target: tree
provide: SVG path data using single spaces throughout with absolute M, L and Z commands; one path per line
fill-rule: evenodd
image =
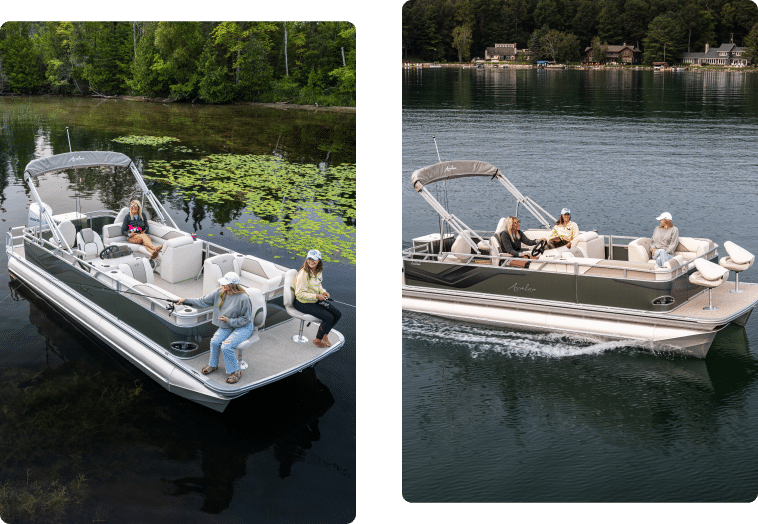
M 758 22 L 753 27 L 749 34 L 746 36 L 744 44 L 745 46 L 745 50 L 744 57 L 745 57 L 752 61 L 753 65 L 758 64 Z
M 571 33 L 564 33 L 562 38 L 558 45 L 556 52 L 556 60 L 560 62 L 575 62 L 579 60 L 581 56 L 581 46 L 578 37 Z
M 526 0 L 504 0 L 502 10 L 505 29 L 505 37 L 506 41 L 519 43 L 523 46 L 526 44 L 527 36 L 522 34 L 527 13 L 527 5 Z
M 597 34 L 596 28 L 597 26 L 597 16 L 599 11 L 597 2 L 594 0 L 581 0 L 578 6 L 577 10 L 572 22 L 573 33 L 577 35 L 584 46 L 589 46 L 593 37 Z
M 608 46 L 607 42 L 601 42 L 600 38 L 596 36 L 592 41 L 591 45 L 591 49 L 590 53 L 592 61 L 596 63 L 603 63 L 605 62 Z
M 656 61 L 666 61 L 675 62 L 681 60 L 681 55 L 686 46 L 686 33 L 680 17 L 677 13 L 668 12 L 658 16 L 650 23 L 647 37 L 644 41 L 645 50 L 643 56 L 643 62 L 649 65 Z
M 44 85 L 43 66 L 40 54 L 35 47 L 32 34 L 33 28 L 32 24 L 28 22 L 6 22 L 0 29 L 0 54 L 3 58 L 3 68 L 8 87 L 11 91 L 21 93 L 35 93 Z
M 601 0 L 599 5 L 600 9 L 597 20 L 597 35 L 603 40 L 607 42 L 616 42 L 623 39 L 623 30 L 622 19 L 616 4 L 615 0 Z
M 550 58 L 556 61 L 556 58 L 558 47 L 564 36 L 559 30 L 551 29 L 544 34 L 540 39 L 540 47 L 545 58 Z
M 546 26 L 552 29 L 558 30 L 563 28 L 564 23 L 561 11 L 559 9 L 557 2 L 554 0 L 539 0 L 534 10 L 534 22 L 537 27 L 542 27 Z
M 536 29 L 532 34 L 530 39 L 529 46 L 529 61 L 533 64 L 542 59 L 543 55 L 543 51 L 541 47 L 540 43 L 542 32 Z
M 455 48 L 458 54 L 458 61 L 462 62 L 463 60 L 468 61 L 470 58 L 470 51 L 472 35 L 469 25 L 457 26 L 453 31 L 453 48 Z
M 622 16 L 624 41 L 629 44 L 639 46 L 645 37 L 650 20 L 650 4 L 644 0 L 627 0 L 624 7 L 624 12 Z

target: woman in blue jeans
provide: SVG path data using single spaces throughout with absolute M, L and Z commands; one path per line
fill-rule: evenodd
M 207 295 L 196 299 L 181 299 L 176 302 L 199 308 L 213 306 L 213 318 L 212 323 L 219 328 L 211 340 L 211 351 L 209 364 L 202 369 L 203 374 L 210 374 L 218 368 L 219 350 L 223 352 L 226 371 L 229 375 L 226 382 L 230 384 L 236 383 L 241 375 L 235 349 L 239 344 L 249 338 L 255 329 L 252 320 L 252 305 L 248 295 L 240 285 L 240 277 L 234 272 L 230 272 L 218 280 L 220 287 Z

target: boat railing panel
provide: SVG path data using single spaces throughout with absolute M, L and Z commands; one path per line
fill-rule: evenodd
M 612 278 L 647 280 L 668 280 L 673 279 L 690 269 L 695 261 L 687 261 L 683 264 L 675 267 L 665 268 L 651 267 L 650 265 L 619 260 L 612 260 L 572 257 L 567 259 L 546 257 L 530 260 L 530 268 L 523 268 L 507 265 L 508 256 L 494 256 L 487 254 L 471 254 L 464 258 L 471 257 L 467 262 L 458 258 L 461 253 L 445 252 L 437 254 L 431 253 L 424 247 L 411 247 L 403 250 L 403 258 L 411 264 L 432 263 L 452 264 L 473 267 L 491 267 L 497 269 L 530 272 L 538 271 Z M 707 257 L 707 253 L 698 258 Z
M 155 285 L 141 282 L 128 276 L 117 269 L 117 263 L 112 266 L 93 263 L 73 256 L 46 239 L 42 239 L 35 235 L 34 228 L 24 228 L 23 240 L 37 246 L 74 269 L 73 276 L 62 281 L 74 290 L 81 293 L 86 297 L 92 298 L 93 293 L 104 290 L 88 280 L 93 279 L 105 286 L 109 292 L 121 295 L 173 324 L 185 326 L 204 324 L 212 319 L 212 309 L 199 310 L 187 307 L 175 308 L 173 312 L 168 311 L 166 307 L 171 301 L 178 299 L 169 292 Z M 66 272 L 56 269 L 56 275 L 59 279 Z M 120 316 L 117 311 L 116 316 Z

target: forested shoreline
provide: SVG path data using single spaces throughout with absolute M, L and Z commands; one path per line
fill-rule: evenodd
M 284 102 L 295 104 L 327 106 L 356 106 L 356 46 L 355 27 L 348 22 L 6 22 L 0 29 L 0 93 L 105 96 L 130 96 L 216 104 L 239 102 L 271 103 Z
M 563 62 L 580 61 L 587 47 L 628 44 L 637 46 L 643 53 L 642 62 L 648 65 L 665 58 L 672 63 L 680 62 L 683 52 L 702 52 L 706 44 L 713 46 L 732 42 L 744 48 L 755 65 L 758 61 L 758 6 L 751 0 L 411 0 L 403 6 L 403 59 L 439 62 L 465 62 L 484 57 L 485 49 L 499 43 L 516 43 L 518 49 L 529 49 L 529 60 L 551 59 Z

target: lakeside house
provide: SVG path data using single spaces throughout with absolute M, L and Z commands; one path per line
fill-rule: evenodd
M 710 48 L 709 44 L 705 44 L 705 52 L 687 52 L 683 53 L 682 62 L 686 64 L 695 65 L 716 65 L 738 67 L 746 67 L 750 62 L 750 60 L 742 56 L 745 50 L 733 43 L 723 44 L 717 48 Z
M 601 63 L 608 64 L 612 63 L 627 64 L 637 64 L 641 63 L 641 58 L 642 54 L 641 50 L 634 46 L 628 45 L 625 43 L 622 45 L 608 45 L 606 51 L 604 61 Z M 585 57 L 584 61 L 588 63 L 596 62 L 595 61 L 592 55 L 592 46 L 585 48 Z
M 528 56 L 528 50 L 524 49 L 521 50 L 517 49 L 516 43 L 506 44 L 496 44 L 492 47 L 487 47 L 485 51 L 484 61 L 515 61 L 520 53 L 524 53 L 524 56 Z

